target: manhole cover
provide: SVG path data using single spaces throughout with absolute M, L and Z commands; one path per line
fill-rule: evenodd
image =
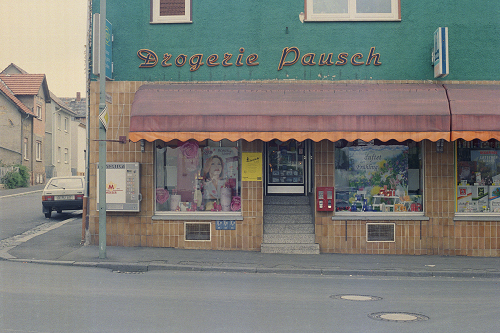
M 372 313 L 367 316 L 369 317 L 376 320 L 387 321 L 406 322 L 419 321 L 424 321 L 429 319 L 429 317 L 420 314 L 401 312 L 380 312 L 376 313 Z
M 347 294 L 344 294 L 340 295 L 333 295 L 329 298 L 346 300 L 357 301 L 374 301 L 383 299 L 381 297 L 365 295 L 357 295 Z

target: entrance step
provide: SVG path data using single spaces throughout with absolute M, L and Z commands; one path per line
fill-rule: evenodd
M 268 253 L 295 254 L 319 254 L 319 244 L 315 244 L 315 237 L 313 211 L 310 204 L 309 198 L 305 196 L 268 196 L 264 198 L 264 228 L 263 241 L 261 245 L 261 253 Z
M 319 248 L 319 244 L 267 244 L 265 243 L 261 245 L 261 253 L 288 254 L 319 254 L 320 252 Z
M 311 223 L 269 223 L 265 222 L 264 225 L 264 234 L 314 234 L 314 225 Z

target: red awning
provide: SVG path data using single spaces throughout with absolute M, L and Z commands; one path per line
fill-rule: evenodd
M 461 138 L 470 141 L 474 139 L 479 139 L 483 141 L 494 139 L 500 140 L 500 85 L 462 85 L 444 85 L 448 92 L 452 117 L 451 122 L 451 138 L 453 141 Z
M 273 139 L 286 140 L 290 139 L 319 141 L 325 139 L 336 141 L 340 139 L 369 141 L 376 138 L 385 141 L 392 139 L 403 141 L 409 139 L 420 141 L 424 139 L 435 141 L 439 139 L 450 140 L 450 119 L 449 106 L 445 90 L 440 84 L 349 84 L 285 83 L 227 83 L 221 84 L 191 83 L 177 84 L 150 84 L 141 86 L 135 94 L 131 112 L 129 139 L 135 142 L 142 139 L 149 141 L 160 139 L 166 142 L 176 139 L 183 141 L 193 139 L 200 141 L 206 139 L 218 140 L 227 139 L 234 141 L 240 139 L 269 141 Z

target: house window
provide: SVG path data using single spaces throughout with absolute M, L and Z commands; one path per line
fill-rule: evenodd
M 38 119 L 42 119 L 42 109 L 41 105 L 36 105 L 36 115 Z
M 60 162 L 61 158 L 61 147 L 58 147 L 57 154 L 57 162 Z
M 496 140 L 484 141 L 477 140 L 467 141 L 461 139 L 456 142 L 457 148 L 457 160 L 456 164 L 457 168 L 457 212 L 464 213 L 500 213 L 500 142 Z
M 239 163 L 240 159 L 238 144 L 225 140 L 218 142 L 207 140 L 200 143 L 195 141 L 181 142 L 175 145 L 166 145 L 162 142 L 155 142 L 156 150 L 155 162 L 156 168 L 156 212 L 200 213 L 205 214 L 224 212 L 240 212 L 241 208 Z
M 38 161 L 42 161 L 42 142 L 40 141 L 36 141 L 35 151 L 36 153 L 36 160 Z
M 68 157 L 69 153 L 68 148 L 65 148 L 64 151 L 64 161 L 67 165 L 68 161 Z
M 23 156 L 25 160 L 28 160 L 28 138 L 24 138 L 23 145 Z
M 61 114 L 58 114 L 57 121 L 57 129 L 60 130 L 61 130 Z
M 305 20 L 308 21 L 395 21 L 400 20 L 400 0 L 305 0 Z
M 191 9 L 192 5 L 191 0 L 151 0 L 151 16 L 150 23 L 191 23 L 192 21 Z
M 64 122 L 64 131 L 67 132 L 68 132 L 68 123 L 69 121 L 67 117 L 65 117 Z
M 384 142 L 377 140 L 367 143 L 360 140 L 353 142 L 341 141 L 336 142 L 335 155 L 335 209 L 338 214 L 382 214 L 414 213 L 423 212 L 422 205 L 423 201 L 421 149 L 419 143 L 409 140 L 403 143 L 395 141 Z

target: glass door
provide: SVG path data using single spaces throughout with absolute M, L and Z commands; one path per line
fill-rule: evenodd
M 266 144 L 266 162 L 267 167 L 266 174 L 266 194 L 306 194 L 306 183 L 308 179 L 307 171 L 308 151 L 304 142 L 299 142 L 295 140 L 289 140 L 285 142 L 274 140 Z

